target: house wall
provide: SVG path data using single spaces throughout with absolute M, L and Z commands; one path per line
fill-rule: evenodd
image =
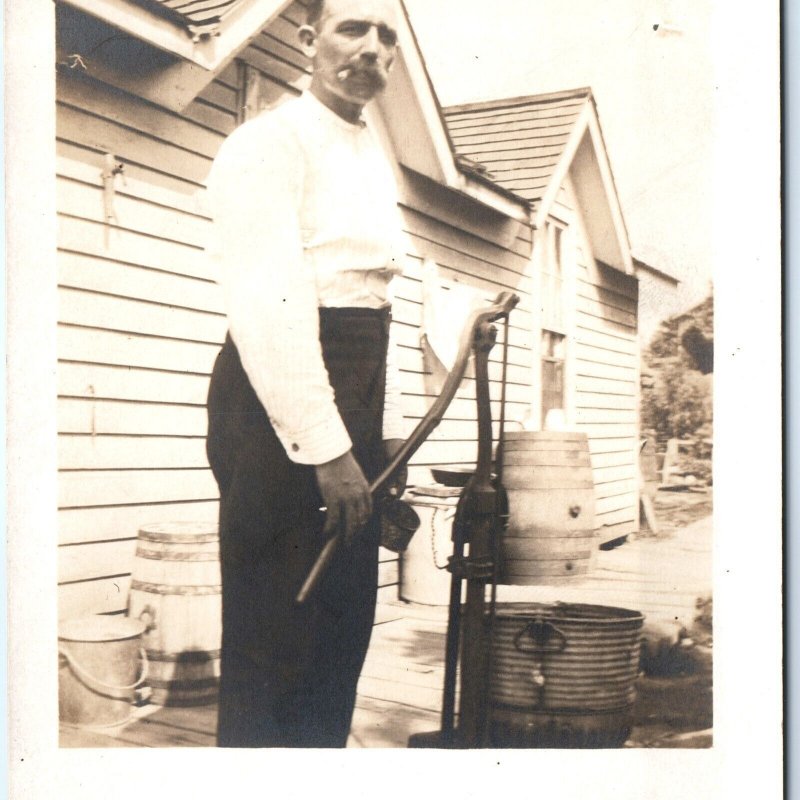
M 302 6 L 296 5 L 278 17 L 181 115 L 64 69 L 59 75 L 57 91 L 59 337 L 58 341 L 59 519 L 58 542 L 59 616 L 125 610 L 138 529 L 146 523 L 182 520 L 216 521 L 218 492 L 205 457 L 205 401 L 210 371 L 227 329 L 220 293 L 207 267 L 203 249 L 210 223 L 203 186 L 217 148 L 241 118 L 243 105 L 252 110 L 271 104 L 307 82 L 307 64 L 293 44 Z M 424 414 L 433 397 L 419 345 L 422 299 L 420 272 L 423 257 L 437 261 L 444 281 L 466 283 L 488 299 L 506 287 L 525 295 L 519 310 L 514 311 L 510 340 L 509 407 L 521 412 L 531 393 L 529 231 L 522 225 L 516 232 L 479 206 L 397 166 L 409 253 L 409 272 L 398 281 L 394 329 L 400 345 L 405 410 L 410 426 Z M 470 463 L 475 461 L 474 381 L 467 379 L 442 426 L 417 455 L 411 479 L 424 479 L 427 463 Z M 125 165 L 123 174 L 115 178 L 113 197 L 104 192 L 102 176 L 106 152 Z M 381 585 L 389 592 L 397 581 L 397 559 L 387 551 L 381 566 Z M 492 397 L 499 400 L 499 346 L 492 355 Z
M 607 541 L 638 530 L 639 512 L 638 483 L 639 431 L 639 375 L 640 361 L 637 325 L 638 283 L 635 278 L 597 262 L 594 258 L 571 183 L 569 178 L 560 197 L 562 203 L 575 210 L 573 216 L 575 255 L 575 271 L 574 340 L 570 370 L 574 394 L 574 417 L 577 428 L 588 434 L 595 485 L 597 523 L 601 530 L 601 540 Z
M 638 529 L 638 416 L 639 348 L 637 332 L 637 309 L 638 287 L 636 279 L 597 262 L 593 255 L 572 183 L 569 177 L 560 190 L 549 215 L 565 225 L 563 266 L 564 276 L 566 351 L 565 378 L 565 411 L 568 426 L 587 433 L 594 476 L 597 522 L 602 541 L 609 541 Z M 540 358 L 539 335 L 542 325 L 540 309 L 535 318 L 534 355 L 537 365 Z M 543 243 L 537 230 L 533 259 L 537 270 L 541 270 Z M 533 419 L 540 420 L 539 409 L 534 405 Z

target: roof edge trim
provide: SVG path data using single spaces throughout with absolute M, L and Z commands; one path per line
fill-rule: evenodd
M 532 102 L 540 103 L 571 98 L 588 99 L 593 97 L 591 87 L 582 87 L 574 89 L 542 94 L 520 96 L 496 100 L 480 101 L 448 106 L 445 110 L 446 116 L 475 111 L 489 110 L 530 104 Z
M 171 19 L 166 15 L 155 14 L 151 9 L 122 0 L 61 0 L 67 4 L 89 15 L 97 17 L 135 37 L 176 56 L 209 72 L 209 82 L 213 73 L 225 64 L 285 6 L 291 4 L 283 0 L 274 0 L 270 4 L 260 0 L 250 0 L 232 9 L 210 30 L 206 29 L 200 30 Z

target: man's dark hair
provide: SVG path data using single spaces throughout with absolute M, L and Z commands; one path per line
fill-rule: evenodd
M 310 0 L 307 7 L 307 16 L 306 23 L 313 26 L 317 24 L 321 18 L 324 7 L 325 0 Z

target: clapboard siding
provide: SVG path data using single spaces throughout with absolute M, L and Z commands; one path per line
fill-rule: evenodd
M 209 214 L 204 202 L 205 193 L 194 185 L 178 178 L 137 165 L 124 164 L 124 179 L 118 176 L 115 181 L 115 194 L 144 200 L 208 219 Z M 103 187 L 102 173 L 105 168 L 105 153 L 100 149 L 59 140 L 56 147 L 56 173 L 60 177 L 76 180 L 99 188 Z
M 80 325 L 99 329 L 157 336 L 168 332 L 170 338 L 214 344 L 221 344 L 224 340 L 227 324 L 225 316 L 148 301 L 135 300 L 116 296 L 61 287 L 59 294 L 60 322 L 67 324 Z
M 120 263 L 81 253 L 61 252 L 58 259 L 58 282 L 60 287 L 71 289 L 80 289 L 111 296 L 117 296 L 181 308 L 224 314 L 224 305 L 219 288 L 216 284 L 201 278 L 194 279 L 172 273 Z
M 64 619 L 89 614 L 108 614 L 122 612 L 127 609 L 131 582 L 130 565 L 128 565 L 123 573 L 109 576 L 103 575 L 84 581 L 60 584 L 58 593 L 59 607 L 59 616 Z
M 207 419 L 204 406 L 179 405 L 162 402 L 145 403 L 137 402 L 121 402 L 110 400 L 89 400 L 81 398 L 60 398 L 58 402 L 57 419 L 59 433 L 68 434 L 166 436 L 204 436 L 207 429 Z
M 208 467 L 203 469 L 95 470 L 65 471 L 60 474 L 58 498 L 59 508 L 74 508 L 98 505 L 115 505 L 177 502 L 187 500 L 198 501 L 218 498 L 217 486 Z
M 222 297 L 204 253 L 210 224 L 204 181 L 223 138 L 236 127 L 247 102 L 251 113 L 296 92 L 309 81 L 309 65 L 296 43 L 296 29 L 304 17 L 301 4 L 285 11 L 180 114 L 80 75 L 60 74 L 57 87 L 57 157 L 59 328 L 58 344 L 59 516 L 59 596 L 61 616 L 125 610 L 137 533 L 144 524 L 168 521 L 216 521 L 218 491 L 205 458 L 206 402 L 209 375 L 226 330 Z M 403 177 L 401 210 L 409 244 L 408 271 L 398 282 L 393 324 L 400 348 L 402 388 L 409 430 L 426 413 L 436 394 L 419 344 L 422 315 L 421 263 L 427 257 L 438 262 L 443 282 L 466 284 L 487 301 L 503 290 L 514 289 L 523 297 L 509 330 L 508 417 L 521 418 L 530 402 L 532 293 L 529 265 L 532 242 L 531 229 L 477 206 L 474 202 L 408 174 Z M 468 376 L 442 424 L 416 456 L 412 476 L 428 481 L 428 464 L 473 463 L 476 455 L 475 381 Z M 492 410 L 499 415 L 501 333 L 490 363 Z M 380 583 L 384 592 L 398 581 L 397 555 L 381 552 Z M 107 153 L 125 168 L 114 181 L 110 207 L 103 180 Z M 259 78 L 258 93 L 245 92 L 244 79 Z
M 583 226 L 579 223 L 576 227 L 576 275 L 574 373 L 576 422 L 589 435 L 596 492 L 598 522 L 605 529 L 604 539 L 622 536 L 638 528 L 639 352 L 637 330 L 637 280 L 592 261 L 588 244 L 583 237 Z M 578 208 L 571 185 L 566 184 L 561 202 Z
M 205 437 L 146 436 L 73 434 L 60 437 L 58 452 L 58 465 L 61 470 L 144 469 L 203 468 L 208 465 L 205 447 Z
M 62 583 L 70 583 L 90 580 L 99 574 L 106 575 L 116 574 L 122 565 L 132 563 L 136 548 L 135 530 L 133 537 L 116 541 L 99 542 L 88 544 L 68 545 L 59 547 L 57 564 L 58 580 Z
M 132 367 L 62 361 L 59 365 L 57 375 L 59 396 L 66 398 L 80 398 L 160 402 L 167 396 L 173 402 L 183 405 L 205 405 L 208 387 L 208 376 Z
M 206 241 L 208 221 L 196 215 L 183 212 L 175 207 L 141 200 L 118 190 L 113 198 L 113 212 L 116 225 L 148 236 L 195 248 L 202 248 Z M 102 223 L 105 221 L 103 188 L 69 178 L 59 177 L 56 186 L 56 199 L 60 212 L 76 218 Z
M 95 506 L 83 508 L 73 508 L 62 510 L 59 515 L 59 532 L 61 545 L 82 544 L 132 538 L 136 536 L 139 529 L 145 525 L 167 521 L 174 522 L 196 521 L 216 524 L 218 512 L 218 501 L 214 499 L 199 501 L 187 501 L 141 505 L 130 503 L 112 506 Z
M 138 367 L 171 372 L 186 373 L 209 376 L 219 347 L 217 345 L 167 338 L 101 330 L 81 326 L 61 325 L 59 332 L 57 350 L 59 359 L 73 362 Z
M 212 276 L 202 250 L 122 228 L 110 226 L 81 217 L 60 213 L 58 218 L 57 241 L 60 250 L 107 259 L 114 261 L 187 276 L 211 280 Z
M 56 122 L 58 137 L 70 141 L 85 141 L 99 151 L 111 153 L 127 162 L 171 174 L 184 180 L 200 186 L 207 176 L 213 156 L 209 155 L 210 147 L 204 148 L 205 152 L 178 146 L 170 140 L 157 137 L 137 129 L 134 125 L 126 126 L 113 119 L 96 114 L 89 113 L 72 104 L 62 103 L 57 106 Z M 208 133 L 221 141 L 223 136 Z M 105 90 L 98 88 L 98 94 Z M 134 118 L 131 122 L 139 122 Z

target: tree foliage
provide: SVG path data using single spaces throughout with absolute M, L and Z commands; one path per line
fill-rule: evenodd
M 711 375 L 704 375 L 698 367 L 697 351 L 690 353 L 683 344 L 688 340 L 703 341 L 705 357 L 699 365 L 705 367 L 708 362 L 707 351 L 713 350 L 713 296 L 709 297 L 686 314 L 673 317 L 663 322 L 643 355 L 642 424 L 644 429 L 653 432 L 658 440 L 663 441 L 672 438 L 710 439 L 713 416 Z M 686 331 L 692 331 L 693 337 L 685 337 Z

